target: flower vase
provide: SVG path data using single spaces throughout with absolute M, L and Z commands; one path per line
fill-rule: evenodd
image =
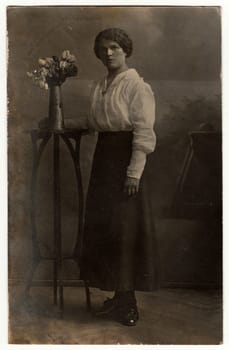
M 53 85 L 55 86 L 50 86 L 49 93 L 49 128 L 52 130 L 62 130 L 64 127 L 64 117 L 62 100 L 61 87 L 60 85 Z

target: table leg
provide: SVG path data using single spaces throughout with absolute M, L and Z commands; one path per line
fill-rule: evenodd
M 83 225 L 83 194 L 82 181 L 80 169 L 79 150 L 80 152 L 80 141 L 81 135 L 67 135 L 55 133 L 48 131 L 33 130 L 31 133 L 33 149 L 33 162 L 31 182 L 31 210 L 32 246 L 32 250 L 33 258 L 29 273 L 25 291 L 28 293 L 30 288 L 34 272 L 41 259 L 48 259 L 41 256 L 39 242 L 37 237 L 36 220 L 36 186 L 38 170 L 41 157 L 46 145 L 53 134 L 53 215 L 54 223 L 53 227 L 54 235 L 54 256 L 50 257 L 49 259 L 53 260 L 53 291 L 54 303 L 59 305 L 61 316 L 63 316 L 64 300 L 63 271 L 62 239 L 61 235 L 62 231 L 61 224 L 61 195 L 60 172 L 60 137 L 62 137 L 70 152 L 73 160 L 78 187 L 79 198 L 78 199 L 79 208 L 78 236 L 70 259 L 77 261 L 79 257 L 82 243 Z M 87 308 L 89 311 L 91 307 L 90 298 L 90 292 L 87 282 L 85 282 L 85 287 L 87 304 Z M 74 147 L 69 139 L 73 138 L 75 142 Z M 41 140 L 39 147 L 37 142 Z
M 59 301 L 60 311 L 62 315 L 64 301 L 63 298 L 62 270 L 62 250 L 61 227 L 61 203 L 60 180 L 60 154 L 59 139 L 59 135 L 54 134 L 53 161 L 54 159 L 53 168 L 53 176 L 54 180 L 53 185 L 54 185 L 53 189 L 54 193 L 54 240 L 55 254 L 54 265 L 54 279 L 53 284 L 54 288 L 53 293 L 54 291 L 54 303 L 57 303 L 57 293 L 59 290 Z
M 75 172 L 78 188 L 78 213 L 79 217 L 78 228 L 78 235 L 74 249 L 73 253 L 73 257 L 76 262 L 78 262 L 81 253 L 83 237 L 83 229 L 84 207 L 84 202 L 83 191 L 82 178 L 80 168 L 80 138 L 79 136 L 75 138 L 74 137 L 75 144 L 75 148 L 74 148 L 72 143 L 66 135 L 62 135 L 62 139 L 63 139 L 70 152 L 74 165 Z M 86 300 L 87 310 L 90 311 L 91 309 L 91 303 L 89 286 L 87 281 L 84 281 L 85 290 L 86 296 Z
M 41 257 L 39 246 L 39 243 L 37 238 L 36 217 L 36 189 L 38 170 L 42 154 L 51 136 L 49 133 L 42 137 L 41 138 L 42 140 L 38 148 L 37 144 L 40 138 L 37 131 L 31 132 L 31 136 L 33 152 L 33 160 L 31 180 L 30 195 L 30 217 L 31 221 L 32 239 L 32 262 L 29 273 L 25 289 L 25 294 L 28 295 L 31 286 L 32 278 L 38 264 L 39 264 Z
M 83 214 L 84 216 L 83 210 L 84 202 L 83 191 L 82 178 L 80 168 L 80 138 L 79 136 L 75 138 L 74 137 L 75 145 L 75 149 L 73 146 L 71 142 L 67 136 L 62 134 L 62 138 L 70 152 L 73 161 L 78 189 L 78 235 L 73 254 L 74 258 L 77 260 L 80 255 L 82 243 L 83 227 Z

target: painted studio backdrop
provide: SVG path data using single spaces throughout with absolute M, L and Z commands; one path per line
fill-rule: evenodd
M 220 147 L 203 146 L 207 150 L 201 161 L 197 156 L 190 170 L 186 188 L 196 209 L 189 218 L 185 213 L 178 215 L 171 209 L 176 196 L 177 186 L 190 142 L 190 132 L 209 131 L 209 133 L 221 133 L 220 32 L 220 13 L 218 7 L 33 7 L 9 7 L 8 12 L 8 43 L 9 47 L 8 70 L 8 130 L 9 182 L 9 276 L 11 283 L 24 282 L 28 276 L 28 267 L 31 263 L 30 183 L 32 164 L 32 148 L 29 130 L 37 128 L 40 120 L 48 116 L 48 92 L 32 84 L 26 73 L 36 67 L 38 58 L 62 54 L 62 50 L 70 50 L 77 58 L 79 71 L 77 77 L 69 78 L 62 87 L 65 119 L 83 129 L 88 111 L 90 88 L 93 81 L 102 77 L 106 72 L 102 64 L 94 55 L 93 46 L 95 35 L 100 31 L 108 27 L 120 27 L 127 31 L 134 43 L 134 54 L 128 59 L 129 67 L 135 67 L 139 73 L 151 86 L 155 94 L 156 104 L 156 123 L 157 145 L 154 155 L 154 166 L 152 170 L 152 186 L 151 190 L 154 201 L 152 212 L 155 218 L 161 264 L 161 277 L 163 286 L 219 286 L 221 282 L 221 229 L 220 220 L 212 220 L 210 226 L 206 216 L 198 215 L 200 202 L 212 206 L 220 202 L 220 172 L 213 169 L 209 180 L 208 164 L 215 163 L 221 159 Z M 53 238 L 52 159 L 52 150 L 50 145 L 45 150 L 39 172 L 37 190 L 37 226 L 41 250 L 49 253 L 52 249 Z M 74 243 L 77 224 L 77 188 L 75 180 L 72 161 L 64 145 L 61 145 L 61 181 L 63 249 L 67 255 Z M 93 153 L 96 141 L 96 135 L 86 135 L 82 137 L 81 150 L 81 167 L 84 191 L 86 195 Z M 42 263 L 36 269 L 34 280 L 50 281 L 52 271 L 52 264 Z M 77 267 L 69 263 L 65 268 L 65 280 L 74 281 L 79 275 Z

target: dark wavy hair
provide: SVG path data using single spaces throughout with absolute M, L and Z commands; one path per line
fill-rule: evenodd
M 95 55 L 99 58 L 100 58 L 99 53 L 99 45 L 101 40 L 104 39 L 111 40 L 117 42 L 126 54 L 126 58 L 127 57 L 131 56 L 133 49 L 133 45 L 132 41 L 129 37 L 125 31 L 119 28 L 109 28 L 102 31 L 96 36 L 94 44 L 94 49 Z

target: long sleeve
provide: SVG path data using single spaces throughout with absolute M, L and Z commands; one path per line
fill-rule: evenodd
M 140 179 L 143 172 L 146 161 L 146 155 L 154 151 L 156 144 L 156 136 L 154 131 L 155 113 L 155 102 L 154 95 L 151 89 L 152 88 L 141 79 L 134 87 L 133 91 L 131 95 L 130 112 L 130 117 L 132 122 L 133 128 L 132 156 L 130 163 L 127 170 L 127 176 L 128 176 Z

